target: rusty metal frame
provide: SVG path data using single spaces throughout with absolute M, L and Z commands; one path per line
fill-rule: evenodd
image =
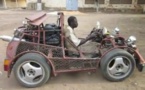
M 65 52 L 66 50 L 71 51 L 64 47 L 64 41 L 66 38 L 64 36 L 64 16 L 61 12 L 57 14 L 60 15 L 60 19 L 61 35 L 61 45 L 59 48 L 58 46 L 46 45 L 45 38 L 45 30 L 41 30 L 43 29 L 40 27 L 43 23 L 44 19 L 45 16 L 46 18 L 46 14 L 44 13 L 39 14 L 37 17 L 30 18 L 26 18 L 30 21 L 27 21 L 31 24 L 36 25 L 38 26 L 38 30 L 31 31 L 31 36 L 30 33 L 29 35 L 30 31 L 24 31 L 22 36 L 20 37 L 20 41 L 18 42 L 13 43 L 12 46 L 15 45 L 14 48 L 15 49 L 11 51 L 12 48 L 10 44 L 13 42 L 13 41 L 8 45 L 7 50 L 7 57 L 10 61 L 11 60 L 9 67 L 8 74 L 9 77 L 13 66 L 18 59 L 18 58 L 27 53 L 37 53 L 45 57 L 48 62 L 52 67 L 52 71 L 54 76 L 55 76 L 59 73 L 69 72 L 86 71 L 93 71 L 97 69 L 98 66 L 99 68 L 99 64 L 102 58 L 103 57 L 112 50 L 117 49 L 115 48 L 127 49 L 132 50 L 137 57 L 139 58 L 140 62 L 141 63 L 145 63 L 145 61 L 143 57 L 142 57 L 138 51 L 138 49 L 132 49 L 130 48 L 125 44 L 121 46 L 116 45 L 116 43 L 109 37 L 105 37 L 107 38 L 103 39 L 99 46 L 96 48 L 99 50 L 100 56 L 96 58 L 84 58 L 83 55 L 84 52 L 83 52 L 79 50 L 75 51 L 81 55 L 80 57 L 67 57 L 65 54 Z M 61 70 L 57 70 L 56 67 L 58 67 L 54 64 L 60 62 L 62 63 L 63 62 L 67 64 L 67 63 L 72 62 L 76 63 L 78 60 L 80 64 L 88 63 L 86 64 L 92 65 L 90 66 L 84 67 L 83 64 L 81 68 L 71 69 L 65 68 Z M 39 46 L 35 49 L 37 50 L 28 50 L 30 49 L 17 53 L 18 50 L 17 50 L 19 46 L 21 43 L 24 43 L 29 45 L 30 44 L 34 46 Z M 54 49 L 62 50 L 62 57 L 53 57 L 53 50 L 56 50 Z M 112 45 L 112 47 L 107 49 L 104 51 L 103 52 L 104 46 L 103 48 L 103 43 L 107 41 L 110 41 Z M 32 37 L 33 41 L 34 42 L 21 42 L 21 40 L 24 36 L 28 36 Z M 46 47 L 50 47 L 50 49 L 48 49 L 49 54 L 44 54 L 43 52 L 39 51 L 40 47 L 41 46 Z M 40 43 L 40 35 L 41 31 L 43 34 L 43 44 Z M 117 37 L 124 39 L 119 33 Z M 72 46 L 74 45 L 70 42 L 72 41 L 67 40 Z M 37 42 L 35 42 L 35 38 L 38 38 Z M 10 53 L 13 53 L 11 56 Z M 74 47 L 75 48 L 77 49 L 78 48 Z M 34 34 L 37 33 L 36 35 Z M 54 62 L 57 61 L 59 62 Z M 40 22 L 41 20 L 41 24 Z M 31 23 L 32 22 L 34 23 Z

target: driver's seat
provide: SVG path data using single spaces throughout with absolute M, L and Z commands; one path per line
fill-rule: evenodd
M 70 38 L 64 37 L 65 39 L 65 43 L 64 41 L 65 45 L 64 43 L 66 49 L 67 49 L 65 52 L 67 56 L 71 57 L 75 57 L 73 56 L 78 57 L 84 56 L 82 54 L 82 52 L 78 49 L 79 48 L 75 46 L 75 44 L 69 39 Z M 71 46 L 71 49 L 68 47 Z M 69 45 L 68 46 L 68 44 L 69 44 Z

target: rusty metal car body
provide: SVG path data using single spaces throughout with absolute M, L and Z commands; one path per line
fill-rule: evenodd
M 89 71 L 95 71 L 99 68 L 101 68 L 102 73 L 103 71 L 103 76 L 107 79 L 111 81 L 119 81 L 123 80 L 128 77 L 132 73 L 135 66 L 136 65 L 139 71 L 143 71 L 144 69 L 145 61 L 143 57 L 140 54 L 135 44 L 128 44 L 125 38 L 120 35 L 120 33 L 117 33 L 113 38 L 108 35 L 104 36 L 98 43 L 100 44 L 96 47 L 97 51 L 98 49 L 97 56 L 92 58 L 88 57 L 86 57 L 84 53 L 88 53 L 80 50 L 69 40 L 65 38 L 64 33 L 64 14 L 61 12 L 58 13 L 58 16 L 57 23 L 52 30 L 52 28 L 47 28 L 43 23 L 47 18 L 47 13 L 43 12 L 38 13 L 29 17 L 26 17 L 27 23 L 20 27 L 19 26 L 15 32 L 14 31 L 14 36 L 7 46 L 6 58 L 4 61 L 4 70 L 8 72 L 8 76 L 9 78 L 11 72 L 19 60 L 25 61 L 23 60 L 25 55 L 31 55 L 29 58 L 37 56 L 43 57 L 46 61 L 50 68 L 50 72 L 51 76 L 57 76 L 57 74 L 67 72 Z M 28 87 L 34 87 L 42 85 L 42 83 L 41 82 L 35 83 L 28 83 L 24 80 L 29 81 L 27 80 L 31 77 L 24 79 L 18 79 L 18 80 L 23 86 Z M 56 42 L 49 40 L 50 42 L 47 41 L 47 35 L 48 37 L 50 32 L 52 36 L 53 35 L 58 35 L 57 39 L 54 39 Z M 69 42 L 76 50 L 77 51 L 72 51 L 67 49 L 65 46 L 65 42 Z M 80 56 L 68 56 L 66 53 L 68 52 L 74 52 L 78 54 Z M 112 63 L 107 59 L 113 60 L 114 57 L 115 57 L 113 63 L 116 63 L 113 67 Z M 36 68 L 32 67 L 33 65 L 29 69 L 34 69 L 34 71 L 37 70 L 36 65 L 34 65 L 35 67 Z M 24 75 L 19 77 L 19 75 L 15 78 L 22 78 L 26 76 Z M 22 67 L 26 64 L 23 64 L 23 66 L 17 66 L 16 68 Z M 27 71 L 25 69 L 21 71 L 23 72 Z M 43 72 L 45 72 L 45 68 L 43 68 Z M 19 73 L 16 69 L 15 73 Z M 47 77 L 47 80 L 43 82 L 43 85 L 48 79 Z M 127 58 L 128 61 L 124 62 Z M 16 41 L 15 38 L 19 38 Z M 37 62 L 42 66 L 41 63 Z M 126 52 L 128 56 L 130 57 L 126 56 Z M 114 54 L 117 56 L 112 56 Z M 109 66 L 105 68 L 104 69 L 105 66 Z M 111 67 L 109 63 L 111 63 Z M 111 73 L 115 72 L 115 74 Z M 129 74 L 125 74 L 128 73 L 129 71 Z M 46 77 L 48 76 L 43 75 Z M 119 69 L 116 68 L 118 67 Z M 125 70 L 127 71 L 122 71 Z

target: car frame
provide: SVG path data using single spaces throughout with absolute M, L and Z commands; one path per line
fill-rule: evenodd
M 47 13 L 43 12 L 39 12 L 38 14 L 30 16 L 31 17 L 26 17 L 27 22 L 26 24 L 25 22 L 23 26 L 17 28 L 14 33 L 14 37 L 10 41 L 7 47 L 6 54 L 6 58 L 4 61 L 4 70 L 8 72 L 8 76 L 9 78 L 12 70 L 13 70 L 16 78 L 20 84 L 26 87 L 35 87 L 40 86 L 47 82 L 51 76 L 56 76 L 60 73 L 70 72 L 89 71 L 96 71 L 99 67 L 101 70 L 102 75 L 108 80 L 111 81 L 121 81 L 125 79 L 131 75 L 134 70 L 135 66 L 137 67 L 139 71 L 144 71 L 145 61 L 144 59 L 139 52 L 135 44 L 135 43 L 128 44 L 130 43 L 129 39 L 133 40 L 134 38 L 133 36 L 127 39 L 127 40 L 123 37 L 120 34 L 118 30 L 116 34 L 116 35 L 112 37 L 109 35 L 105 35 L 105 39 L 103 37 L 96 48 L 97 52 L 97 56 L 92 58 L 88 57 L 88 58 L 83 54 L 87 53 L 80 50 L 67 38 L 65 37 L 64 30 L 64 15 L 61 11 L 57 13 L 58 17 L 57 22 L 58 30 L 55 30 L 56 34 L 58 31 L 60 34 L 60 44 L 59 46 L 51 45 L 47 45 L 46 42 L 46 32 L 51 32 L 51 30 L 49 31 L 44 30 L 44 26 L 43 22 L 45 21 L 47 17 Z M 65 42 L 69 42 L 75 49 L 77 51 L 68 50 L 65 46 Z M 65 54 L 68 52 L 74 52 L 78 54 L 80 56 L 69 56 Z M 39 76 L 40 80 L 29 80 L 36 77 L 35 73 L 36 75 L 41 74 L 39 73 L 43 74 Z M 34 30 L 28 29 L 30 25 L 35 27 L 38 29 Z M 25 41 L 25 37 L 31 37 L 31 42 L 26 40 Z M 121 41 L 121 44 L 118 43 Z M 22 74 L 25 73 L 24 75 Z

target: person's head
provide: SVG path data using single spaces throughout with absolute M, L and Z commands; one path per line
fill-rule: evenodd
M 68 25 L 72 28 L 76 28 L 78 25 L 77 18 L 73 16 L 70 16 L 68 19 Z

